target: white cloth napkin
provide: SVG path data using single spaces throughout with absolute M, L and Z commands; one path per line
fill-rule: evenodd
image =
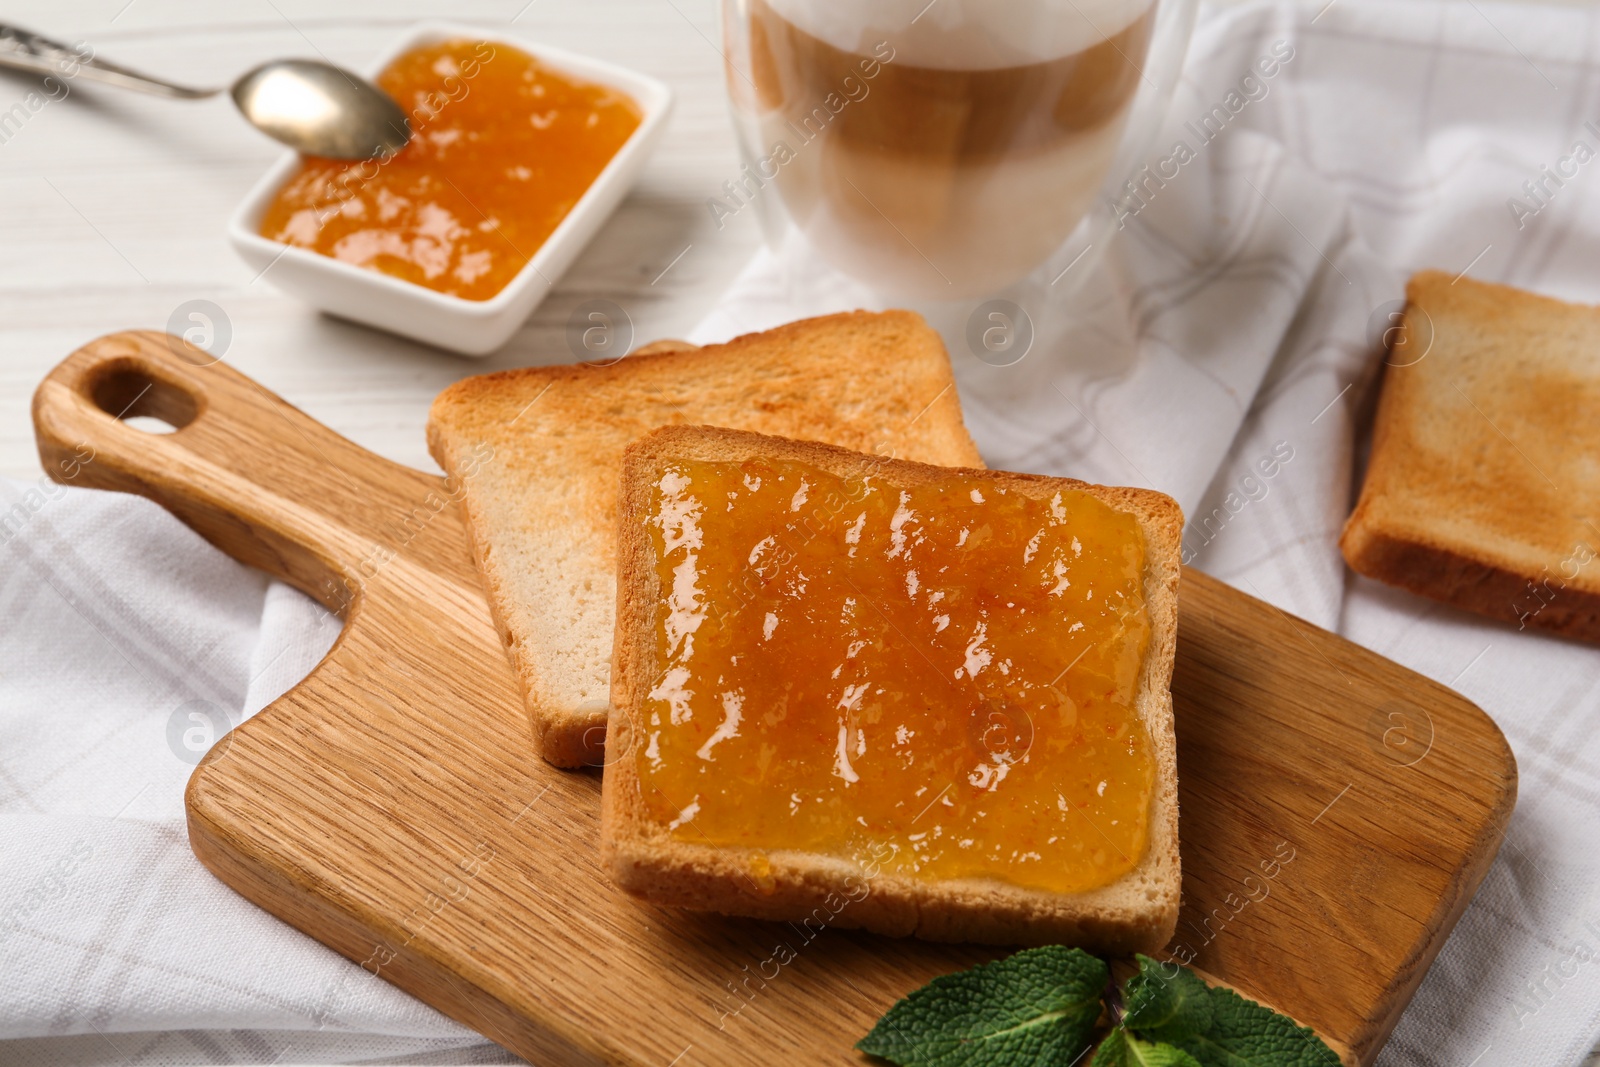
M 1192 518 L 1185 555 L 1211 573 L 1459 689 L 1498 720 L 1520 759 L 1520 802 L 1500 857 L 1383 1054 L 1383 1066 L 1576 1065 L 1600 1034 L 1600 856 L 1592 832 L 1600 802 L 1600 658 L 1593 650 L 1470 617 L 1347 575 L 1333 543 L 1350 503 L 1359 419 L 1376 370 L 1370 335 L 1412 269 L 1438 266 L 1574 299 L 1600 300 L 1600 217 L 1588 165 L 1519 226 L 1507 203 L 1544 163 L 1554 167 L 1576 139 L 1600 149 L 1600 45 L 1591 11 L 1484 3 L 1339 0 L 1322 10 L 1275 4 L 1211 10 L 1203 17 L 1161 155 L 1182 137 L 1197 154 L 1136 214 L 1070 306 L 1039 284 L 1009 294 L 1041 327 L 1032 350 L 1008 368 L 983 363 L 966 347 L 963 309 L 939 309 L 970 426 L 991 465 L 1157 487 L 1175 495 Z M 152 503 L 116 495 L 14 482 L 0 489 L 0 1040 L 0 1063 L 491 1063 L 515 1059 L 237 898 L 191 858 L 182 827 L 182 788 L 199 748 L 304 676 L 332 641 L 336 623 L 304 597 L 226 559 Z M 869 293 L 797 256 L 760 255 L 693 339 L 712 340 L 819 312 L 878 304 Z M 1185 129 L 1236 91 L 1247 101 L 1206 145 Z M 1253 64 L 1282 40 L 1295 54 L 1272 79 L 1240 86 Z
M 190 851 L 183 820 L 183 787 L 207 744 L 308 674 L 337 635 L 338 622 L 307 597 L 225 557 L 163 509 L 141 498 L 57 485 L 0 482 L 0 831 L 0 1039 L 0 1065 L 367 1062 L 498 1063 L 521 1061 L 249 904 L 202 869 Z

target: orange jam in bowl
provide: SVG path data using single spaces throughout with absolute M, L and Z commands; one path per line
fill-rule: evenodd
M 1149 738 L 1135 706 L 1151 629 L 1143 592 L 1146 544 L 1136 518 L 1076 489 L 1036 500 L 986 479 L 954 474 L 938 483 L 902 488 L 868 478 L 845 479 L 799 462 L 670 460 L 652 492 L 648 526 L 663 599 L 656 611 L 657 658 L 642 705 L 634 752 L 647 817 L 682 841 L 758 850 L 800 850 L 848 858 L 893 856 L 880 869 L 928 879 L 990 878 L 1029 888 L 1074 893 L 1110 884 L 1138 865 L 1146 849 L 1155 770 Z
M 451 40 L 414 49 L 398 58 L 375 80 L 409 115 L 413 136 L 404 149 L 387 159 L 349 162 L 312 158 L 279 190 L 260 221 L 261 235 L 468 300 L 488 300 L 522 269 L 639 126 L 643 112 L 634 100 L 611 88 L 575 79 L 502 42 Z

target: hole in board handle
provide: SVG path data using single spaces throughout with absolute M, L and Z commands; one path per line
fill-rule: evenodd
M 146 433 L 161 435 L 176 432 L 177 427 L 156 416 L 150 415 L 130 415 L 121 419 L 125 424 Z
M 179 386 L 158 376 L 131 360 L 108 363 L 95 377 L 89 388 L 89 396 L 102 411 L 145 433 L 164 434 L 180 430 L 194 420 L 199 410 L 195 397 Z

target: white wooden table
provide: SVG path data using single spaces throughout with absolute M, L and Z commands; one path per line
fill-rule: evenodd
M 224 238 L 225 219 L 281 150 L 239 119 L 226 97 L 186 105 L 74 82 L 68 98 L 49 103 L 17 127 L 0 129 L 0 474 L 31 479 L 39 473 L 28 410 L 38 380 L 65 354 L 98 335 L 125 327 L 164 328 L 178 305 L 201 298 L 222 307 L 232 329 L 225 360 L 350 438 L 394 460 L 433 470 L 422 435 L 427 405 L 441 388 L 460 377 L 566 353 L 565 322 L 578 303 L 601 294 L 626 309 L 640 341 L 683 334 L 698 321 L 760 242 L 754 220 L 745 212 L 717 230 L 704 204 L 738 168 L 724 101 L 714 0 L 456 0 L 452 4 L 331 0 L 31 0 L 7 5 L 0 18 L 67 40 L 88 40 L 102 56 L 182 80 L 222 85 L 258 61 L 285 55 L 319 55 L 360 69 L 408 24 L 429 17 L 482 25 L 627 64 L 666 80 L 678 96 L 669 129 L 638 185 L 553 293 L 507 347 L 486 360 L 468 360 L 322 315 L 280 292 L 238 260 Z M 25 76 L 0 72 L 0 113 L 36 85 Z

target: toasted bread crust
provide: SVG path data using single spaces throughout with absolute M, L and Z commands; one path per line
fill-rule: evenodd
M 1425 534 L 1394 536 L 1352 515 L 1339 544 L 1346 560 L 1355 572 L 1481 615 L 1517 624 L 1518 629 L 1533 627 L 1587 642 L 1600 643 L 1600 595 L 1577 589 L 1561 588 L 1557 577 L 1538 578 L 1489 565 L 1445 544 L 1431 543 Z
M 938 940 L 1010 944 L 1068 943 L 1108 953 L 1154 952 L 1171 940 L 1178 917 L 1180 877 L 1176 754 L 1170 688 L 1175 649 L 1182 513 L 1171 497 L 1148 490 L 1099 486 L 1068 479 L 974 469 L 961 470 L 870 456 L 830 446 L 707 427 L 674 426 L 657 431 L 630 446 L 625 456 L 619 520 L 620 573 L 613 672 L 610 756 L 602 789 L 602 858 L 613 877 L 625 890 L 653 902 L 753 917 L 801 922 L 813 916 L 829 925 Z M 905 487 L 957 476 L 988 480 L 1022 495 L 1045 498 L 1063 489 L 1082 490 L 1138 518 L 1147 542 L 1146 596 L 1152 632 L 1137 700 L 1156 764 L 1147 850 L 1138 867 L 1112 885 L 1084 893 L 1062 894 L 1022 888 L 991 879 L 930 880 L 872 872 L 844 859 L 797 851 L 770 851 L 771 887 L 757 886 L 750 875 L 750 852 L 679 841 L 648 819 L 642 805 L 635 750 L 641 694 L 648 692 L 656 658 L 655 609 L 660 594 L 647 527 L 653 471 L 667 458 L 737 461 L 757 456 L 796 460 L 847 477 L 871 470 L 876 479 Z
M 1410 360 L 1387 366 L 1376 418 L 1370 464 L 1359 499 L 1339 540 L 1345 559 L 1357 573 L 1485 616 L 1600 644 L 1600 517 L 1588 514 L 1596 493 L 1591 467 L 1600 445 L 1592 414 L 1600 397 L 1600 309 L 1574 305 L 1509 288 L 1428 271 L 1411 278 L 1403 327 L 1414 351 Z
M 460 380 L 437 396 L 429 415 L 428 440 L 433 458 L 460 482 L 473 545 L 499 631 L 525 694 L 537 743 L 544 758 L 559 766 L 599 765 L 603 758 L 607 666 L 613 628 L 616 490 L 622 452 L 629 442 L 661 425 L 693 421 L 775 432 L 942 464 L 983 465 L 964 425 L 947 356 L 937 334 L 912 312 L 848 313 L 805 320 L 701 349 L 683 342 L 656 342 L 611 365 L 534 366 Z

